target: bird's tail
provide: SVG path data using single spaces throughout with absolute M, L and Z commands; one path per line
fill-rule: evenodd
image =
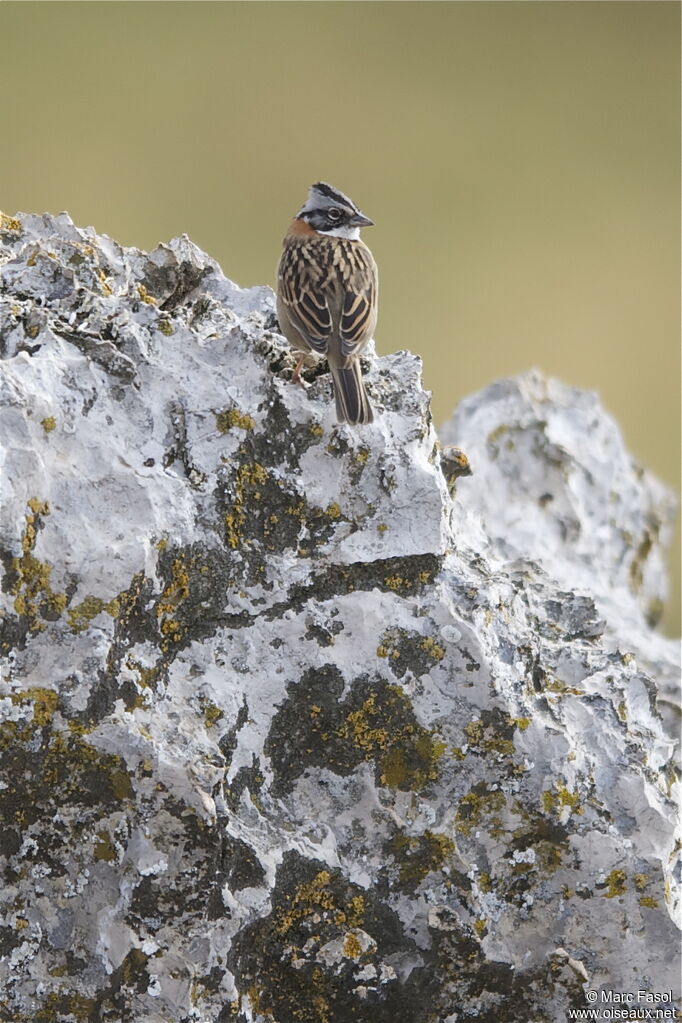
M 373 412 L 365 389 L 359 359 L 352 360 L 349 366 L 345 368 L 330 366 L 334 385 L 337 418 L 339 422 L 346 422 L 352 425 L 360 425 L 373 423 Z

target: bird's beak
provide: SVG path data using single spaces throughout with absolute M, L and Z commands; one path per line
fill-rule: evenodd
M 367 226 L 371 226 L 375 223 L 373 221 L 362 213 L 358 211 L 351 219 L 349 222 L 350 226 L 356 226 L 360 227 Z

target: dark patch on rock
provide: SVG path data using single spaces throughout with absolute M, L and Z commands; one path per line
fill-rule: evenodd
M 254 755 L 251 767 L 243 766 L 237 771 L 234 778 L 225 791 L 226 804 L 233 812 L 237 812 L 242 795 L 247 789 L 251 799 L 257 806 L 258 800 L 258 795 L 261 791 L 265 780 L 258 761 Z
M 488 960 L 472 927 L 460 921 L 454 913 L 446 913 L 437 928 L 430 928 L 433 945 L 425 955 L 425 964 L 412 971 L 405 986 L 412 1003 L 417 1005 L 416 1012 L 399 1017 L 410 1023 L 434 1023 L 450 1016 L 459 1019 L 471 1018 L 471 1006 L 478 1005 L 473 1016 L 478 1023 L 556 1023 L 552 1008 L 543 1013 L 541 1005 L 551 1006 L 559 988 L 568 1007 L 584 1008 L 584 993 L 581 979 L 569 969 L 552 961 L 525 970 L 515 969 L 510 963 Z
M 492 754 L 496 754 L 500 757 L 511 757 L 515 752 L 514 736 L 519 727 L 519 720 L 512 718 L 498 707 L 481 710 L 480 717 L 466 724 L 463 729 L 469 751 L 476 756 L 484 756 L 488 757 Z
M 220 738 L 218 742 L 218 747 L 226 762 L 226 767 L 228 769 L 238 742 L 238 733 L 248 719 L 249 712 L 248 705 L 245 698 L 244 701 L 238 712 L 235 722 Z
M 543 627 L 545 634 L 552 635 L 552 626 L 564 633 L 568 639 L 581 638 L 591 640 L 598 638 L 603 632 L 605 627 L 604 621 L 600 618 L 592 597 L 566 592 L 558 594 L 556 599 L 545 601 L 543 606 L 546 614 L 546 619 Z
M 185 411 L 181 401 L 173 401 L 168 408 L 168 413 L 173 442 L 164 454 L 162 465 L 166 468 L 176 465 L 176 469 L 180 469 L 192 488 L 200 490 L 206 481 L 206 475 L 193 463 L 188 442 Z
M 5 655 L 9 654 L 13 650 L 19 652 L 25 649 L 26 644 L 29 633 L 29 624 L 26 616 L 20 617 L 12 614 L 8 614 L 0 618 L 0 654 Z
M 311 572 L 311 583 L 295 584 L 290 588 L 287 601 L 275 604 L 264 613 L 269 619 L 278 618 L 290 608 L 299 610 L 312 598 L 320 602 L 351 593 L 376 589 L 386 592 L 397 592 L 402 596 L 413 596 L 425 590 L 437 576 L 442 564 L 442 557 L 435 555 L 416 556 L 379 559 L 369 562 L 355 562 L 348 565 L 332 565 L 318 572 Z
M 230 593 L 234 586 L 235 569 L 232 554 L 221 548 L 196 543 L 185 547 L 166 548 L 159 553 L 158 572 L 163 584 L 162 592 L 154 598 L 150 614 L 161 637 L 160 644 L 167 663 L 182 649 L 190 643 L 213 635 L 219 626 L 235 628 L 248 624 L 251 620 L 247 612 L 231 613 L 229 606 Z
M 21 944 L 24 939 L 21 931 L 14 927 L 4 925 L 0 925 L 0 956 L 4 957 L 8 957 L 12 952 L 16 948 Z
M 309 616 L 306 623 L 307 627 L 305 638 L 309 640 L 315 640 L 320 646 L 325 647 L 331 646 L 335 643 L 335 638 L 344 628 L 342 621 L 335 620 L 338 615 L 338 609 L 336 609 L 329 614 L 322 617 Z
M 446 650 L 430 636 L 400 628 L 390 628 L 383 633 L 377 652 L 379 656 L 387 658 L 388 665 L 395 676 L 402 679 L 408 670 L 417 678 L 428 673 L 444 656 Z
M 448 835 L 427 830 L 421 834 L 411 836 L 405 832 L 396 832 L 384 845 L 384 851 L 392 861 L 392 866 L 388 868 L 388 873 L 392 876 L 391 888 L 395 887 L 403 891 L 412 892 L 432 873 L 442 871 L 445 863 L 455 850 L 455 844 Z
M 4 722 L 0 730 L 0 772 L 7 783 L 0 791 L 0 815 L 5 825 L 3 853 L 7 858 L 4 878 L 9 884 L 18 881 L 33 862 L 39 865 L 54 884 L 68 873 L 67 863 L 77 857 L 89 863 L 90 838 L 110 813 L 119 811 L 132 794 L 131 781 L 124 761 L 120 757 L 97 750 L 78 732 L 55 730 L 52 717 L 56 710 L 56 693 L 36 689 L 14 694 L 13 699 L 28 711 L 25 720 Z M 19 860 L 18 835 L 27 845 Z
M 228 916 L 222 897 L 222 888 L 226 884 L 233 893 L 248 887 L 259 887 L 265 879 L 265 872 L 254 851 L 247 843 L 236 837 L 225 833 L 221 835 L 219 850 L 215 865 L 215 875 L 208 901 L 207 912 L 209 920 Z
M 214 274 L 215 270 L 212 266 L 198 267 L 187 261 L 183 261 L 179 264 L 169 265 L 158 267 L 150 261 L 145 265 L 144 283 L 149 291 L 159 302 L 160 308 L 166 311 L 171 311 L 184 304 L 205 278 Z
M 21 836 L 18 831 L 10 827 L 3 826 L 2 830 L 0 830 L 0 855 L 11 857 L 18 851 L 21 845 Z
M 52 730 L 49 721 L 41 718 L 51 714 L 56 706 L 41 709 L 34 691 L 29 690 L 16 697 L 36 705 L 33 722 L 25 726 L 16 722 L 5 722 L 0 729 L 2 747 L 0 754 L 3 776 L 9 779 L 9 784 L 0 791 L 0 805 L 4 822 L 16 820 L 23 829 L 26 824 L 44 820 L 44 815 L 57 805 L 75 805 L 90 808 L 118 806 L 132 794 L 128 771 L 121 757 L 100 752 L 76 732 Z
M 219 823 L 208 823 L 187 811 L 187 806 L 168 797 L 164 800 L 163 807 L 168 816 L 163 826 L 164 837 L 168 848 L 179 847 L 183 848 L 183 857 L 175 870 L 144 876 L 135 888 L 128 909 L 130 926 L 139 927 L 141 922 L 152 934 L 172 922 L 183 921 L 186 927 L 193 921 L 227 915 L 224 909 L 220 892 L 222 885 L 229 882 L 235 888 L 260 881 L 259 865 L 252 851 L 246 843 L 225 836 L 224 826 Z
M 267 407 L 267 416 L 263 431 L 249 433 L 240 448 L 245 460 L 271 466 L 287 465 L 291 469 L 299 469 L 300 459 L 310 447 L 320 443 L 322 430 L 312 419 L 305 423 L 293 423 L 286 405 L 276 387 L 269 386 L 267 402 L 259 407 Z
M 386 683 L 383 679 L 362 677 L 350 683 L 346 697 L 340 698 L 344 688 L 343 677 L 336 666 L 329 664 L 306 671 L 298 682 L 289 686 L 289 698 L 274 716 L 264 749 L 270 758 L 275 777 L 272 787 L 273 795 L 284 795 L 291 791 L 297 779 L 307 767 L 322 767 L 346 777 L 362 762 L 373 764 L 378 785 L 404 790 L 421 789 L 438 776 L 438 762 L 445 746 L 417 722 L 409 700 L 400 688 Z
M 327 542 L 333 533 L 340 515 L 336 508 L 324 509 L 311 505 L 297 486 L 295 476 L 287 477 L 274 470 L 269 451 L 253 457 L 248 454 L 251 443 L 244 442 L 239 451 L 239 459 L 232 464 L 217 488 L 215 495 L 222 528 L 221 538 L 228 549 L 240 552 L 242 565 L 239 578 L 247 583 L 260 582 L 267 578 L 266 571 L 270 555 L 290 550 L 299 551 L 301 556 L 308 556 L 319 546 Z
M 323 1019 L 329 1023 L 393 1023 L 397 1020 L 421 1020 L 418 996 L 396 980 L 362 979 L 356 975 L 369 963 L 379 966 L 394 953 L 415 948 L 396 914 L 371 893 L 347 881 L 341 873 L 320 862 L 287 851 L 277 874 L 270 914 L 239 932 L 227 957 L 227 967 L 234 973 L 240 993 L 251 997 L 256 1011 L 280 1020 L 316 1023 Z M 332 941 L 338 943 L 338 951 L 330 965 L 319 952 Z
M 107 373 L 121 381 L 125 385 L 138 384 L 137 368 L 134 361 L 130 357 L 120 350 L 116 344 L 102 333 L 93 333 L 85 331 L 76 330 L 69 324 L 57 321 L 52 324 L 53 332 L 63 338 Z

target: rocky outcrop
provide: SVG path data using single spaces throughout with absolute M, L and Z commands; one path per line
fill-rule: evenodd
M 467 452 L 475 475 L 457 480 L 466 460 L 437 443 L 415 355 L 369 356 L 366 375 L 377 417 L 373 426 L 355 430 L 335 424 L 328 373 L 314 369 L 306 391 L 288 383 L 293 362 L 277 329 L 270 289 L 240 290 L 185 237 L 146 254 L 78 228 L 64 215 L 0 220 L 0 428 L 4 442 L 0 534 L 4 595 L 0 622 L 2 766 L 0 1018 L 11 1020 L 260 1021 L 345 1023 L 563 1020 L 593 990 L 668 992 L 676 987 L 674 741 L 662 726 L 659 704 L 671 714 L 676 649 L 650 629 L 665 594 L 661 556 L 671 511 L 668 493 L 631 463 L 615 427 L 592 397 L 531 375 L 496 385 L 462 404 L 443 436 Z

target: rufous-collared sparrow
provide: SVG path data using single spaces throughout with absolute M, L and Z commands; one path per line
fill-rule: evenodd
M 378 274 L 374 259 L 369 249 L 360 238 L 360 227 L 373 224 L 346 195 L 325 182 L 318 182 L 310 187 L 307 201 L 293 220 L 283 243 L 283 251 L 278 270 L 277 314 L 281 330 L 299 357 L 293 379 L 299 382 L 301 368 L 311 355 L 326 356 L 332 375 L 338 421 L 355 425 L 371 423 L 374 415 L 365 390 L 359 359 L 360 354 L 373 335 L 377 319 Z

